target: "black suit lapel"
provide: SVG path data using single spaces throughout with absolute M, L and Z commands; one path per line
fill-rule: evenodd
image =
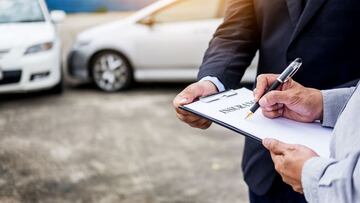
M 298 36 L 307 24 L 316 13 L 327 0 L 308 0 L 308 1 L 300 18 L 296 26 L 290 42 L 294 41 Z M 292 0 L 287 0 L 290 1 L 294 1 Z M 300 3 L 300 0 L 296 0 L 299 1 Z
M 286 0 L 288 8 L 291 21 L 294 26 L 296 26 L 298 22 L 301 15 L 302 9 L 302 0 Z

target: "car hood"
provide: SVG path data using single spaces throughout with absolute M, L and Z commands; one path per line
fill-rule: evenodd
M 30 46 L 45 42 L 52 41 L 56 38 L 56 34 L 54 26 L 50 23 L 16 23 L 12 24 L 0 24 L 0 49 L 7 49 L 19 47 Z

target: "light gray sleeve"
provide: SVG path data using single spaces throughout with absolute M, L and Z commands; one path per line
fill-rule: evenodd
M 345 88 L 329 90 L 322 91 L 323 99 L 323 121 L 322 123 L 324 127 L 334 127 L 338 118 L 346 104 L 355 90 L 355 86 L 351 88 Z
M 349 155 L 346 159 L 338 161 L 331 159 L 322 158 L 318 157 L 308 160 L 305 164 L 302 171 L 302 184 L 306 200 L 310 203 L 324 203 L 335 202 L 339 203 L 344 202 L 359 202 L 360 194 L 360 151 Z

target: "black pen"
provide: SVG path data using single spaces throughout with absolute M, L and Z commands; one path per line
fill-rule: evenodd
M 302 64 L 302 59 L 298 58 L 292 62 L 282 73 L 272 85 L 267 90 L 263 95 L 263 96 L 269 92 L 275 90 L 282 84 L 286 82 L 295 75 L 296 72 L 298 71 Z M 251 107 L 249 112 L 245 118 L 246 119 L 252 116 L 257 110 L 260 107 L 259 102 L 257 102 Z

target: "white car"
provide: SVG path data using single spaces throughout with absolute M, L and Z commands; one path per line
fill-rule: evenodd
M 49 89 L 60 94 L 62 90 L 61 51 L 61 47 L 60 42 L 55 25 L 55 22 L 61 21 L 65 17 L 65 13 L 61 11 L 55 11 L 50 15 L 43 0 L 0 0 L 0 93 L 25 92 L 29 91 Z
M 105 91 L 117 91 L 129 87 L 132 81 L 194 81 L 206 49 L 213 34 L 222 21 L 225 10 L 226 0 L 160 0 L 125 19 L 120 20 L 86 30 L 79 34 L 68 57 L 68 69 L 71 76 L 80 80 L 95 82 L 98 87 Z M 244 78 L 244 82 L 253 82 L 256 70 L 254 65 Z

